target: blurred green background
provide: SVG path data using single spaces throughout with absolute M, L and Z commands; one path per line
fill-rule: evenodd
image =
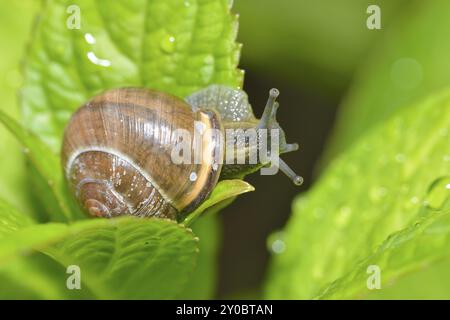
M 242 196 L 221 213 L 222 237 L 219 261 L 219 281 L 216 296 L 221 298 L 260 297 L 260 289 L 266 277 L 270 253 L 267 247 L 267 236 L 286 225 L 291 212 L 291 204 L 296 195 L 309 189 L 332 160 L 351 146 L 368 129 L 388 119 L 398 110 L 450 84 L 450 65 L 447 61 L 450 51 L 450 1 L 444 0 L 419 1 L 396 0 L 373 1 L 357 0 L 277 0 L 235 0 L 234 11 L 240 14 L 239 42 L 243 43 L 240 67 L 246 71 L 244 88 L 249 95 L 256 115 L 261 115 L 265 103 L 267 90 L 274 86 L 281 90 L 279 120 L 286 133 L 289 142 L 298 142 L 301 147 L 299 152 L 287 155 L 285 159 L 295 171 L 304 176 L 306 182 L 300 189 L 296 188 L 282 175 L 271 177 L 253 175 L 248 179 L 256 188 L 256 192 Z M 32 28 L 35 13 L 39 7 L 39 1 L 28 0 L 14 1 L 0 0 L 0 108 L 18 119 L 17 91 L 21 84 L 20 66 Z M 393 287 L 373 294 L 372 298 L 450 298 L 449 262 L 443 262 L 413 275 L 404 277 Z M 0 126 L 0 193 L 21 209 L 28 211 L 26 197 L 19 187 L 28 180 L 24 172 L 25 163 L 19 144 Z M 366 27 L 367 7 L 372 4 L 380 5 L 382 12 L 382 30 L 370 30 Z

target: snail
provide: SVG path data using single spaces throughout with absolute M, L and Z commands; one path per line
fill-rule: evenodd
M 208 129 L 214 129 L 222 132 L 229 128 L 245 129 L 254 128 L 258 133 L 266 129 L 279 129 L 279 154 L 295 151 L 299 148 L 297 144 L 287 144 L 284 135 L 275 118 L 278 107 L 276 100 L 279 94 L 278 90 L 272 89 L 261 120 L 256 119 L 244 91 L 219 85 L 212 85 L 193 94 L 184 100 L 163 92 L 141 88 L 125 88 L 113 89 L 95 97 L 80 108 L 73 114 L 65 130 L 62 147 L 61 157 L 66 179 L 71 190 L 82 208 L 92 216 L 109 218 L 124 215 L 167 218 L 179 221 L 185 214 L 193 211 L 206 199 L 220 179 L 241 178 L 268 165 L 267 160 L 260 158 L 256 164 L 230 164 L 214 161 L 174 164 L 171 157 L 171 151 L 177 141 L 174 132 L 181 129 L 185 132 L 195 134 L 195 127 L 199 124 Z M 209 149 L 205 148 L 206 157 L 223 158 L 225 154 L 220 140 L 212 137 L 200 143 L 209 145 Z M 279 169 L 291 178 L 295 184 L 301 185 L 303 179 L 295 173 L 279 158 Z M 248 156 L 250 148 L 254 148 L 248 143 L 237 144 L 237 149 L 245 148 L 244 153 Z

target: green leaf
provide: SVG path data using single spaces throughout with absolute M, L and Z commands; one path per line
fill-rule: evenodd
M 254 187 L 249 184 L 245 181 L 236 179 L 237 180 L 224 180 L 219 182 L 214 189 L 211 194 L 201 205 L 201 206 L 187 216 L 182 223 L 188 226 L 198 219 L 199 216 L 208 209 L 227 201 L 233 200 L 238 195 L 249 192 L 254 191 Z
M 447 38 L 450 25 L 450 2 L 445 0 L 434 1 L 415 1 L 405 7 L 404 14 L 399 17 L 397 21 L 387 28 L 382 41 L 376 42 L 370 55 L 363 63 L 358 71 L 353 84 L 339 111 L 336 127 L 331 135 L 331 139 L 324 160 L 328 161 L 351 145 L 367 130 L 388 119 L 398 110 L 410 107 L 418 101 L 426 97 L 432 92 L 446 88 L 450 82 L 450 64 L 446 63 L 450 54 L 450 43 L 442 40 Z
M 393 300 L 401 298 L 403 299 L 416 300 L 424 299 L 429 300 L 450 300 L 450 293 L 448 289 L 444 284 L 450 283 L 450 273 L 447 271 L 450 270 L 450 260 L 446 259 L 441 262 L 434 263 L 431 265 L 423 265 L 420 270 L 405 275 L 400 278 L 393 281 L 386 286 L 382 287 L 382 290 L 372 290 L 372 292 L 366 296 L 366 299 L 377 300 L 385 300 L 389 299 Z
M 342 0 L 338 1 L 324 0 L 319 1 L 299 0 L 279 0 L 275 3 L 271 0 L 245 0 L 236 2 L 236 10 L 241 14 L 240 23 L 241 27 L 239 37 L 245 45 L 244 63 L 253 69 L 260 70 L 266 75 L 274 76 L 284 81 L 300 83 L 304 86 L 312 87 L 323 94 L 341 94 L 359 63 L 365 63 L 366 54 L 372 44 L 384 34 L 386 28 L 396 17 L 398 12 L 404 11 L 408 1 L 402 0 L 391 1 L 387 0 L 378 0 L 372 4 L 380 5 L 382 12 L 382 30 L 369 30 L 366 26 L 366 21 L 369 16 L 366 12 L 370 3 L 366 1 L 354 0 Z
M 450 176 L 450 141 L 448 137 L 450 124 L 450 90 L 402 112 L 383 125 L 378 127 L 365 136 L 353 147 L 332 163 L 312 190 L 305 196 L 299 198 L 294 202 L 293 214 L 284 232 L 283 238 L 285 250 L 274 258 L 266 291 L 268 298 L 313 298 L 332 282 L 352 272 L 362 260 L 378 255 L 376 250 L 380 247 L 378 262 L 384 266 L 382 280 L 384 285 L 390 278 L 400 275 L 407 269 L 414 269 L 423 261 L 429 261 L 450 256 L 450 247 L 441 233 L 432 234 L 422 228 L 412 231 L 418 222 L 427 225 L 423 211 L 424 205 L 440 206 L 448 197 L 446 186 L 441 184 Z M 394 257 L 389 254 L 391 247 L 385 245 L 396 240 L 402 241 L 413 235 L 414 239 L 404 247 L 392 261 L 383 262 L 383 257 Z M 352 288 L 336 292 L 333 298 L 352 298 L 358 289 Z M 431 246 L 428 256 L 409 251 L 416 246 L 422 249 L 421 242 Z M 448 220 L 440 220 L 445 231 Z M 401 230 L 407 230 L 398 235 L 394 235 Z
M 24 72 L 25 84 L 21 92 L 24 121 L 29 129 L 45 142 L 54 153 L 59 152 L 64 126 L 73 112 L 94 95 L 111 88 L 130 86 L 146 87 L 163 91 L 184 97 L 213 83 L 242 88 L 243 72 L 237 69 L 241 46 L 235 42 L 238 27 L 237 16 L 230 12 L 232 0 L 131 0 L 99 1 L 81 0 L 75 1 L 47 0 L 42 9 L 27 56 Z M 67 18 L 74 18 L 66 11 L 71 4 L 80 7 L 81 29 L 71 29 L 66 26 Z M 213 263 L 215 250 L 208 250 L 201 253 L 205 257 L 201 260 Z M 205 282 L 206 287 L 211 286 L 212 273 L 207 273 L 204 278 L 197 272 L 198 278 Z M 207 231 L 201 241 L 212 245 L 216 242 L 207 238 L 211 236 Z M 165 281 L 163 289 L 175 290 L 169 286 L 170 281 Z M 158 272 L 152 272 L 147 277 L 154 276 L 157 283 Z M 162 265 L 163 272 L 167 266 Z M 153 280 L 144 279 L 149 283 Z
M 0 239 L 18 230 L 27 226 L 31 225 L 32 223 L 31 219 L 26 215 L 19 212 L 13 207 L 2 199 L 0 199 Z
M 66 273 L 66 268 L 46 255 L 39 253 L 32 253 L 34 254 L 19 258 L 5 265 L 0 265 L 0 299 L 16 299 L 93 299 L 94 297 L 87 289 L 79 290 L 68 290 L 66 284 L 67 278 L 71 275 Z
M 0 245 L 0 267 L 27 253 L 31 254 L 35 250 L 44 252 L 64 266 L 75 265 L 80 267 L 82 278 L 82 287 L 97 298 L 148 299 L 162 299 L 173 298 L 183 287 L 193 270 L 197 259 L 198 245 L 198 239 L 187 229 L 172 221 L 153 219 L 141 219 L 129 218 L 88 220 L 69 225 L 56 223 L 36 225 L 20 230 L 3 239 Z
M 147 87 L 184 97 L 210 84 L 216 83 L 237 87 L 242 85 L 242 72 L 237 69 L 240 47 L 235 41 L 237 33 L 237 16 L 230 13 L 230 4 L 228 0 L 118 0 L 114 1 L 104 0 L 95 1 L 87 0 L 68 1 L 64 0 L 48 0 L 42 11 L 25 67 L 25 85 L 22 91 L 22 106 L 25 123 L 57 152 L 59 148 L 64 127 L 73 111 L 93 96 L 109 88 L 132 86 Z M 71 15 L 66 12 L 69 5 L 77 5 L 80 9 L 81 29 L 68 29 L 65 23 Z
M 199 219 L 192 226 L 193 232 L 200 238 L 199 247 L 200 252 L 197 265 L 188 282 L 184 287 L 183 291 L 177 296 L 177 299 L 193 299 L 202 300 L 215 298 L 216 288 L 218 280 L 218 261 L 220 240 L 222 238 L 220 222 L 216 215 L 217 211 Z
M 348 274 L 334 282 L 316 297 L 322 299 L 329 299 L 347 297 L 354 297 L 363 293 L 368 294 L 367 282 L 368 274 L 367 270 L 369 266 L 376 266 L 380 269 L 382 277 L 386 279 L 384 282 L 386 283 L 410 272 L 419 270 L 425 266 L 435 263 L 445 257 L 450 259 L 450 208 L 445 215 L 433 212 L 425 218 L 418 221 L 414 225 L 391 236 L 377 249 L 375 253 L 361 262 Z M 450 187 L 448 192 L 450 196 Z
M 72 220 L 75 213 L 76 213 L 75 206 L 70 206 L 71 202 L 65 185 L 59 158 L 37 137 L 21 126 L 13 119 L 0 111 L 0 123 L 3 123 L 15 136 L 24 147 L 26 154 L 40 175 L 45 181 L 46 185 L 43 185 L 44 189 L 41 195 L 47 199 L 46 204 L 51 208 L 55 208 L 54 204 L 50 202 L 54 199 L 58 202 L 56 208 L 51 210 L 54 215 L 54 219 L 62 221 Z M 52 193 L 54 198 L 49 197 L 48 193 Z
M 0 98 L 1 102 L 0 106 L 0 110 L 6 113 L 13 118 L 18 119 L 19 115 L 17 92 L 22 83 L 22 77 L 20 73 L 20 63 L 23 56 L 23 52 L 29 33 L 35 12 L 39 5 L 39 1 L 24 1 L 8 2 L 2 1 L 0 5 L 0 50 L 1 54 L 0 65 Z M 0 154 L 8 156 L 0 156 L 0 196 L 5 199 L 17 208 L 26 212 L 30 211 L 30 205 L 27 193 L 24 190 L 28 183 L 24 158 L 19 143 L 8 133 L 6 129 L 0 126 Z
M 183 223 L 188 226 L 193 225 L 194 233 L 204 241 L 200 241 L 200 255 L 197 267 L 188 284 L 178 298 L 185 299 L 210 299 L 214 297 L 217 272 L 218 247 L 220 236 L 220 231 L 219 224 L 215 215 L 222 209 L 229 204 L 239 195 L 248 192 L 254 191 L 254 188 L 249 184 L 241 180 L 226 180 L 219 182 L 208 199 L 197 209 L 186 218 Z M 204 215 L 203 219 L 197 219 Z
M 194 212 L 187 216 L 183 223 L 188 226 L 193 225 L 194 233 L 204 241 L 200 241 L 200 255 L 197 267 L 188 284 L 178 298 L 185 299 L 210 299 L 214 297 L 217 272 L 218 247 L 220 236 L 220 231 L 219 224 L 215 215 L 224 207 L 234 200 L 236 196 L 244 193 L 253 191 L 254 189 L 251 185 L 241 180 L 226 180 L 219 182 L 208 199 L 198 208 Z M 206 216 L 201 219 L 197 219 L 203 215 Z
M 67 275 L 60 264 L 41 254 L 34 253 L 26 256 L 21 256 L 11 262 L 11 251 L 2 250 L 3 258 L 0 263 L 0 298 L 5 299 L 56 299 L 64 297 L 69 298 L 82 298 L 90 297 L 85 295 L 81 296 L 77 290 L 73 291 L 67 290 L 66 283 Z M 19 212 L 15 208 L 0 199 L 0 239 L 3 240 L 9 236 L 22 229 L 31 226 L 33 223 L 29 217 Z M 15 247 L 20 243 L 15 243 L 12 248 L 14 252 L 12 255 L 22 252 L 20 248 L 29 253 L 29 246 L 19 247 Z M 6 240 L 7 247 L 9 242 Z
M 48 224 L 36 224 L 19 230 L 3 238 L 0 244 L 0 267 L 15 259 L 23 254 L 31 254 L 35 250 L 41 250 L 55 242 L 62 240 L 69 233 L 69 226 L 61 223 L 52 223 Z

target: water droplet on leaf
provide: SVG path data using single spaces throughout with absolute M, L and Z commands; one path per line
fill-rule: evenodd
M 378 202 L 387 195 L 388 192 L 386 188 L 377 186 L 372 188 L 369 193 L 370 199 L 374 202 Z
M 175 44 L 176 40 L 174 36 L 168 35 L 164 37 L 163 38 L 160 44 L 161 48 L 164 52 L 169 54 L 174 52 L 175 48 Z
M 445 205 L 448 201 L 450 197 L 450 176 L 446 176 L 438 179 L 433 182 L 429 187 L 425 201 L 425 206 L 431 209 L 435 210 L 439 210 L 443 209 Z
M 410 201 L 412 204 L 418 204 L 419 202 L 419 198 L 414 196 L 414 197 L 411 198 Z
M 398 153 L 395 157 L 395 160 L 400 163 L 402 163 L 406 160 L 406 156 L 405 155 L 400 153 L 399 155 Z
M 275 254 L 279 254 L 283 253 L 286 249 L 286 245 L 284 239 L 284 233 L 285 232 L 279 231 L 270 235 L 268 239 L 268 247 L 269 251 Z
M 98 58 L 93 51 L 89 51 L 87 54 L 88 59 L 94 64 L 100 66 L 105 67 L 109 67 L 111 66 L 111 62 L 109 60 L 103 59 Z
M 84 36 L 87 43 L 91 44 L 95 44 L 96 41 L 93 35 L 89 33 L 86 33 Z
M 411 187 L 407 184 L 403 184 L 402 186 L 401 184 L 400 191 L 403 194 L 407 194 L 409 192 L 410 188 Z
M 352 208 L 347 206 L 341 207 L 335 219 L 336 225 L 341 227 L 347 224 L 352 213 Z

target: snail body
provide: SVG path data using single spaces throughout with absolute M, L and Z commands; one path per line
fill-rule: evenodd
M 222 132 L 229 127 L 238 127 L 247 128 L 257 126 L 259 122 L 254 116 L 245 92 L 221 86 L 211 86 L 183 100 L 168 94 L 143 88 L 124 88 L 110 90 L 94 98 L 75 112 L 66 127 L 62 148 L 62 161 L 66 179 L 73 193 L 84 210 L 92 216 L 103 217 L 112 217 L 126 215 L 145 217 L 159 217 L 177 220 L 186 213 L 194 210 L 206 199 L 220 178 L 240 177 L 261 167 L 263 163 L 251 166 L 232 166 L 212 161 L 197 163 L 174 164 L 171 158 L 171 153 L 174 143 L 175 131 L 181 129 L 193 135 L 197 124 L 201 123 L 203 128 L 217 130 Z M 216 158 L 223 157 L 218 146 L 221 141 L 210 139 L 200 143 L 208 145 L 206 157 Z M 285 144 L 285 152 L 294 151 L 295 146 Z

